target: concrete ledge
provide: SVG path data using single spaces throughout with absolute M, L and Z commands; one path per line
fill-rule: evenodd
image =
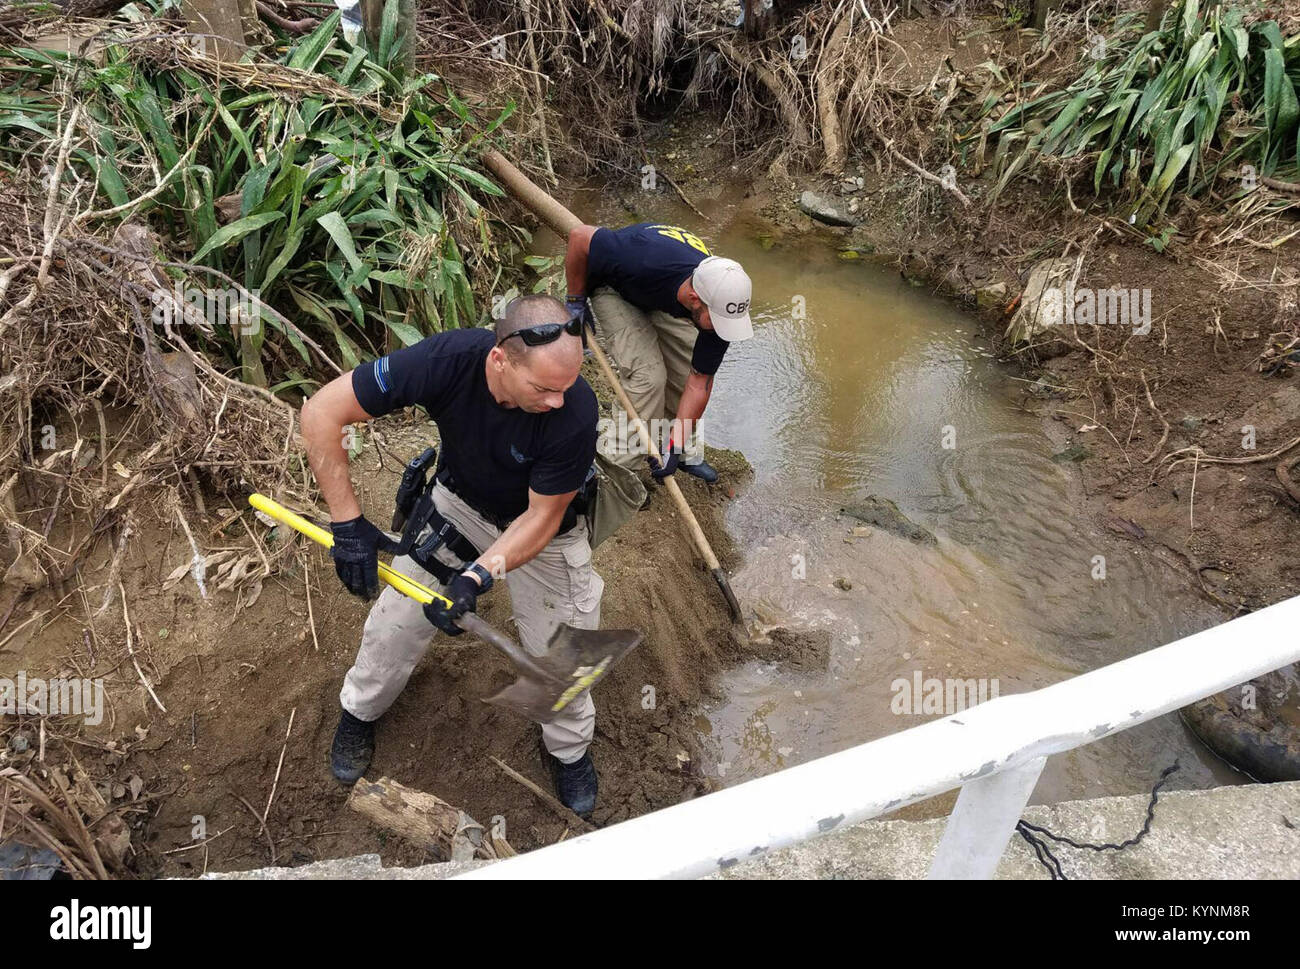
M 481 861 L 435 863 L 411 868 L 383 867 L 378 853 L 327 860 L 296 867 L 265 868 L 223 873 L 211 873 L 201 876 L 201 880 L 439 880 L 469 871 L 489 862 Z
M 1120 851 L 1095 852 L 1054 844 L 1053 851 L 1068 878 L 1079 879 L 1300 879 L 1300 781 L 1164 793 L 1159 800 L 1150 832 L 1139 845 Z M 924 821 L 869 821 L 800 845 L 782 849 L 710 877 L 716 879 L 924 879 L 948 819 Z M 1150 795 L 1142 794 L 1028 807 L 1023 818 L 1076 841 L 1120 843 L 1134 836 L 1142 827 Z M 208 880 L 417 880 L 444 879 L 491 863 L 484 861 L 438 863 L 411 868 L 384 868 L 377 853 L 290 867 L 203 875 Z M 1049 874 L 1024 839 L 1015 834 L 996 871 L 998 879 L 1049 879 Z
M 1052 850 L 1069 879 L 1300 879 L 1300 781 L 1223 787 L 1210 790 L 1161 793 L 1150 832 L 1139 845 L 1120 851 L 1097 852 L 1053 844 Z M 709 877 L 727 879 L 924 879 L 948 819 L 925 821 L 869 821 L 819 839 L 777 851 Z M 1150 795 L 1142 794 L 1028 807 L 1022 818 L 1078 842 L 1122 842 L 1134 836 L 1143 824 Z M 1016 833 L 995 872 L 998 879 L 1046 879 L 1050 877 L 1027 842 Z

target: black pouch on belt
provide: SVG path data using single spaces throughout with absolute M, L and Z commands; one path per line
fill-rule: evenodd
M 479 556 L 479 550 L 455 528 L 453 524 L 442 516 L 431 504 L 427 523 L 431 531 L 408 552 L 416 563 L 432 574 L 445 586 L 453 577 L 461 572 Z M 458 561 L 457 565 L 448 565 L 438 559 L 435 553 L 445 545 Z
M 392 530 L 402 532 L 419 499 L 427 489 L 427 470 L 437 459 L 437 449 L 431 446 L 406 464 L 396 495 L 392 526 Z
M 599 484 L 596 464 L 593 462 L 582 485 L 566 509 L 559 529 L 557 534 L 562 534 L 570 530 L 577 522 L 578 516 L 588 516 L 594 506 Z
M 406 465 L 396 494 L 392 528 L 403 535 L 395 553 L 408 555 L 445 585 L 479 555 L 478 550 L 448 521 L 436 510 L 432 495 L 433 482 L 429 481 L 428 470 L 436 463 L 437 451 L 432 445 Z M 461 562 L 456 566 L 446 565 L 434 555 L 445 544 Z

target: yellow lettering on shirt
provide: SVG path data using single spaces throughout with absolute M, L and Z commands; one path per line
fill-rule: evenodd
M 661 225 L 651 226 L 661 235 L 687 245 L 706 255 L 711 254 L 701 239 L 692 233 L 675 226 Z

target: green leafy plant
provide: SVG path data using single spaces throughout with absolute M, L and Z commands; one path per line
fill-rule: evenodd
M 1163 253 L 1168 245 L 1171 237 L 1176 234 L 1176 228 L 1172 226 L 1166 226 L 1157 233 L 1145 240 L 1145 244 L 1150 245 L 1157 252 Z
M 93 144 L 79 146 L 74 161 L 113 205 L 126 205 L 171 176 L 164 189 L 139 208 L 185 260 L 225 272 L 313 338 L 336 349 L 338 362 L 347 368 L 394 345 L 410 345 L 432 331 L 478 321 L 474 295 L 457 233 L 490 251 L 489 223 L 474 195 L 501 196 L 501 190 L 475 167 L 476 147 L 510 115 L 513 104 L 488 125 L 477 125 L 468 107 L 434 75 L 406 78 L 400 71 L 393 37 L 398 0 L 388 0 L 378 51 L 349 46 L 338 31 L 338 11 L 283 50 L 277 61 L 221 80 L 203 58 L 153 58 L 132 45 L 108 45 L 98 71 L 48 52 L 27 49 L 6 51 L 18 81 L 0 94 L 0 156 L 16 164 L 56 137 L 65 103 L 51 92 L 64 83 L 84 106 L 96 133 Z M 267 312 L 251 337 L 217 332 L 208 338 L 208 349 L 221 351 L 256 375 L 269 348 L 283 379 L 275 389 L 311 382 L 312 357 L 295 329 Z M 284 352 L 286 342 L 302 361 L 298 368 Z
M 532 269 L 538 277 L 531 290 L 534 293 L 546 293 L 563 297 L 565 284 L 564 269 L 565 258 L 563 254 L 556 256 L 547 256 L 529 255 L 524 258 L 524 263 Z
M 1030 0 L 1009 0 L 1005 3 L 998 1 L 993 6 L 1001 12 L 1003 26 L 1014 28 L 1023 25 L 1029 18 L 1031 11 Z
M 1240 8 L 1213 5 L 1202 14 L 1196 0 L 1185 0 L 1168 11 L 1159 30 L 1143 34 L 1140 14 L 1119 17 L 1104 50 L 1071 85 L 1016 106 L 989 127 L 989 136 L 999 136 L 995 157 L 999 177 L 994 196 L 1042 154 L 1067 158 L 1085 156 L 1093 161 L 1093 189 L 1100 193 L 1104 179 L 1123 191 L 1140 225 L 1164 210 L 1177 187 L 1196 195 L 1222 172 L 1247 163 L 1265 176 L 1296 165 L 1300 77 L 1300 35 L 1284 38 L 1276 22 L 1264 21 L 1245 26 Z

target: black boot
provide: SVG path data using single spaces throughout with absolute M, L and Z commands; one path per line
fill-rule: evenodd
M 374 721 L 362 721 L 344 709 L 332 743 L 330 758 L 331 769 L 336 779 L 345 784 L 353 784 L 362 776 L 369 765 L 374 752 Z
M 701 479 L 708 483 L 715 483 L 718 479 L 718 473 L 705 461 L 701 460 L 700 462 L 694 464 L 690 464 L 683 462 L 679 464 L 678 469 L 686 473 Z
M 545 758 L 551 770 L 558 800 L 580 817 L 587 819 L 595 807 L 598 790 L 598 778 L 589 751 L 584 753 L 580 759 L 571 764 L 564 764 L 543 748 Z

